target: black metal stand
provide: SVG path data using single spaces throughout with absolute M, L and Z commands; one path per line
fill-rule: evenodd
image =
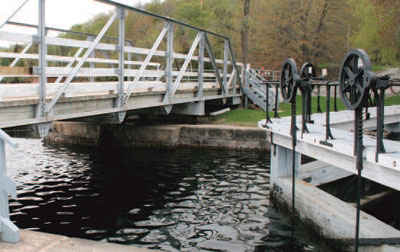
M 311 84 L 309 84 L 306 93 L 306 122 L 309 123 L 313 123 L 312 118 L 311 120 L 312 110 L 312 95 L 313 85 Z
M 320 87 L 321 86 L 317 85 L 317 113 L 322 113 L 322 111 L 320 103 Z
M 296 159 L 295 161 L 296 155 L 296 148 L 297 136 L 296 115 L 296 99 L 293 100 L 291 104 L 291 126 L 292 146 L 292 235 L 294 234 L 295 230 L 295 188 L 296 168 Z
M 337 104 L 337 85 L 334 85 L 334 111 L 337 112 L 338 111 Z
M 272 120 L 270 119 L 269 112 L 269 85 L 270 84 L 266 83 L 266 111 L 265 109 L 266 113 L 266 124 L 271 123 L 272 123 Z
M 363 167 L 363 110 L 361 106 L 355 110 L 355 144 L 354 149 L 356 157 L 356 166 L 358 174 L 357 175 L 357 183 L 356 202 L 357 206 L 356 217 L 355 251 L 358 252 L 359 242 L 360 217 L 361 205 L 360 207 L 361 195 L 361 174 Z
M 380 153 L 385 153 L 385 149 L 383 141 L 384 135 L 383 137 L 384 121 L 384 108 L 385 92 L 386 90 L 389 86 L 389 78 L 390 77 L 386 76 L 384 77 L 378 78 L 376 83 L 375 90 L 374 90 L 377 107 L 377 133 L 376 138 L 377 142 L 376 147 L 376 154 L 375 161 L 378 162 L 378 158 Z
M 305 133 L 309 133 L 309 131 L 307 127 L 307 110 L 308 98 L 307 100 L 309 85 L 308 80 L 302 80 L 300 85 L 300 89 L 302 98 L 302 127 L 301 131 L 302 135 Z M 296 110 L 295 113 L 296 115 Z
M 325 126 L 326 130 L 325 137 L 325 141 L 321 141 L 320 143 L 330 147 L 334 146 L 332 144 L 328 142 L 330 138 L 331 139 L 333 140 L 334 138 L 331 132 L 330 123 L 330 87 L 331 87 L 329 82 L 327 82 L 326 87 L 326 119 Z M 335 85 L 334 88 L 336 88 Z
M 275 89 L 275 99 L 274 118 L 280 118 L 278 114 L 278 102 L 279 92 L 278 94 L 279 88 L 279 84 L 276 84 Z

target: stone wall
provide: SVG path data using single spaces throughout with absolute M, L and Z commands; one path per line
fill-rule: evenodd
M 146 146 L 169 147 L 181 147 L 214 148 L 239 149 L 265 150 L 270 147 L 266 140 L 266 134 L 264 130 L 256 128 L 213 125 L 141 125 L 125 124 L 121 125 L 115 124 L 104 124 L 73 122 L 55 122 L 49 134 L 45 140 L 49 142 L 88 145 L 97 145 L 104 141 L 113 141 L 125 146 L 136 147 Z

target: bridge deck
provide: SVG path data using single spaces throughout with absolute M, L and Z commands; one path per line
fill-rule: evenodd
M 92 84 L 86 84 L 74 83 L 71 87 L 71 93 L 67 92 L 59 101 L 55 106 L 53 113 L 44 118 L 36 118 L 36 109 L 38 101 L 38 96 L 28 92 L 26 88 L 24 91 L 26 96 L 23 97 L 9 96 L 3 99 L 0 103 L 0 128 L 12 127 L 58 120 L 62 120 L 83 117 L 95 116 L 103 114 L 108 114 L 123 111 L 182 104 L 187 103 L 201 102 L 220 99 L 224 97 L 235 97 L 240 98 L 242 94 L 232 94 L 228 96 L 221 95 L 220 89 L 214 84 L 207 84 L 203 91 L 203 98 L 197 98 L 198 91 L 196 86 L 188 83 L 188 87 L 184 88 L 178 89 L 175 95 L 174 100 L 168 103 L 162 102 L 165 95 L 165 84 L 161 85 L 151 82 L 138 88 L 131 94 L 131 98 L 124 107 L 119 108 L 114 105 L 117 95 L 115 91 L 116 83 Z M 18 84 L 14 85 L 5 85 L 11 90 L 23 89 L 28 86 L 33 92 L 37 85 L 25 85 Z M 46 100 L 50 101 L 53 97 L 49 95 Z M 55 86 L 54 91 L 57 87 L 57 84 L 52 84 L 48 87 Z M 15 85 L 18 88 L 14 89 Z

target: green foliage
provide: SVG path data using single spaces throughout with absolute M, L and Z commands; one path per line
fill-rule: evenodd
M 215 124 L 229 124 L 233 125 L 244 126 L 257 127 L 257 122 L 265 118 L 265 111 L 258 109 L 236 109 L 228 112 L 217 117 Z M 280 117 L 291 116 L 291 105 L 283 102 L 279 104 L 279 113 L 278 113 Z M 396 105 L 400 105 L 400 95 L 396 95 L 394 96 L 386 97 L 385 102 L 385 106 Z M 299 94 L 296 98 L 296 114 L 301 116 L 301 97 Z M 317 97 L 313 95 L 312 100 L 312 113 L 317 113 Z M 322 96 L 320 98 L 321 107 L 322 111 L 326 111 L 326 97 Z M 346 110 L 340 98 L 337 98 L 337 107 L 339 111 Z M 330 110 L 334 112 L 334 101 L 332 96 Z M 273 118 L 274 114 L 270 111 L 270 117 Z
M 353 46 L 367 50 L 372 60 L 380 64 L 392 64 L 400 62 L 400 2 L 397 0 L 352 0 L 356 16 L 358 20 L 359 25 L 355 27 L 356 30 L 352 38 Z

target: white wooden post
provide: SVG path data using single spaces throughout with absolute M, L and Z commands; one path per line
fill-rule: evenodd
M 6 159 L 5 144 L 6 142 L 10 144 L 14 147 L 17 147 L 17 143 L 8 136 L 5 132 L 0 129 L 0 227 L 1 237 L 3 241 L 8 242 L 15 243 L 19 241 L 20 237 L 20 233 L 18 228 L 15 224 L 10 221 L 9 212 L 9 203 L 8 196 L 10 195 L 16 198 L 16 185 L 6 174 Z

